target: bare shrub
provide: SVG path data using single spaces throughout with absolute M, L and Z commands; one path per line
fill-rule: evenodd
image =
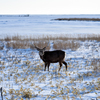
M 12 36 L 12 40 L 14 41 L 18 41 L 23 40 L 21 36 L 17 35 L 18 36 Z
M 100 34 L 88 34 L 86 35 L 85 35 L 81 36 L 83 35 L 78 35 L 78 38 L 77 36 L 76 40 L 87 41 L 92 41 L 97 40 L 95 41 L 100 41 Z
M 8 42 L 6 45 L 7 48 L 20 49 L 18 48 L 22 49 L 25 49 L 30 47 L 30 44 L 24 41 L 16 41 L 14 42 Z
M 92 66 L 93 66 L 94 71 L 99 72 L 100 72 L 100 59 L 93 59 L 91 65 Z
M 67 47 L 66 48 L 67 42 L 55 41 L 53 45 L 53 48 L 56 49 L 66 49 Z
M 1 41 L 0 46 L 0 50 L 3 50 L 4 46 L 4 45 Z
M 53 48 L 56 49 L 66 49 L 64 50 L 69 49 L 75 50 L 80 47 L 80 43 L 79 42 L 71 41 L 56 41 L 55 43 L 54 41 Z
M 50 46 L 49 41 L 44 41 L 46 40 L 42 41 L 36 41 L 34 42 L 34 46 L 36 46 L 42 49 L 43 48 L 46 46 L 47 46 L 46 50 L 49 50 L 50 48 L 49 44 Z
M 4 41 L 11 41 L 11 37 L 7 36 L 4 38 Z
M 50 50 L 50 44 L 47 44 L 50 42 L 43 40 L 45 41 L 41 40 L 43 41 L 32 41 L 34 42 L 30 41 L 32 42 L 27 41 L 23 40 L 25 41 L 19 41 L 11 42 L 7 42 L 6 47 L 8 48 L 19 49 L 17 48 L 24 49 L 29 48 L 34 49 L 34 46 L 36 46 L 40 48 L 45 48 L 43 47 L 47 46 L 46 50 Z M 53 48 L 56 49 L 66 49 L 64 50 L 69 49 L 75 50 L 80 47 L 80 43 L 77 41 L 60 41 L 56 40 L 58 41 L 54 41 Z
M 32 95 L 31 91 L 26 90 L 28 91 L 23 91 L 23 97 L 26 98 L 31 98 L 32 96 Z

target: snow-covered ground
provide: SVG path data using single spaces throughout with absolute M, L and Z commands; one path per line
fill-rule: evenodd
M 82 42 L 80 41 L 81 46 L 75 51 L 74 51 L 70 49 L 64 50 L 66 52 L 66 56 L 65 60 L 68 64 L 68 68 L 66 72 L 64 65 L 58 73 L 59 66 L 58 62 L 50 65 L 50 71 L 44 71 L 44 64 L 40 58 L 38 52 L 38 51 L 30 49 L 8 49 L 4 46 L 3 50 L 0 48 L 0 89 L 2 86 L 3 92 L 3 99 L 6 100 L 26 100 L 30 98 L 30 100 L 84 100 L 99 100 L 100 98 L 100 42 L 94 41 L 88 41 Z M 50 19 L 63 18 L 76 18 L 74 17 L 81 18 L 100 18 L 100 15 L 31 15 L 28 17 L 21 16 L 15 15 L 0 15 L 0 38 L 2 38 L 6 36 L 11 36 L 20 35 L 26 37 L 28 36 L 36 38 L 34 37 L 40 37 L 45 35 L 56 36 L 63 36 L 67 34 L 76 37 L 79 35 L 84 36 L 84 35 L 93 34 L 100 34 L 100 22 L 86 21 L 55 21 Z M 0 43 L 0 47 L 1 47 L 2 43 L 1 41 Z M 2 100 L 1 95 L 0 96 L 0 100 Z
M 25 100 L 29 99 L 27 97 L 31 98 L 28 100 L 99 100 L 100 98 L 100 69 L 97 68 L 100 68 L 100 42 L 92 41 L 87 41 L 83 42 L 80 42 L 81 44 L 80 48 L 79 48 L 75 51 L 70 50 L 72 49 L 64 50 L 66 52 L 66 56 L 65 60 L 68 64 L 68 68 L 66 72 L 64 65 L 59 72 L 58 70 L 59 68 L 59 63 L 51 64 L 50 67 L 50 71 L 44 71 L 44 64 L 40 58 L 38 52 L 39 51 L 28 49 L 9 49 L 5 48 L 2 50 L 0 50 L 0 85 L 3 89 L 3 96 L 4 100 Z M 0 99 L 1 100 L 1 96 Z
M 43 36 L 48 35 L 57 35 L 55 36 L 61 35 L 59 36 L 68 34 L 73 35 L 74 35 L 74 38 L 78 33 L 79 35 L 82 34 L 80 35 L 84 34 L 82 35 L 89 34 L 100 34 L 100 21 L 56 21 L 51 19 L 62 18 L 100 18 L 100 15 L 90 15 L 86 14 L 88 15 L 31 15 L 28 17 L 23 17 L 25 16 L 20 17 L 17 15 L 8 15 L 2 16 L 1 14 L 0 19 L 0 38 L 3 37 L 8 36 L 6 35 L 11 36 L 19 35 L 27 37 L 28 36 L 33 37 L 37 37 L 35 36 L 39 37 L 45 35 Z

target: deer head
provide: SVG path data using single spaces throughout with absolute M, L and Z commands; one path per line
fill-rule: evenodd
M 49 44 L 48 42 L 47 46 L 46 46 L 42 49 L 39 48 L 35 46 L 35 48 L 39 51 L 39 55 L 42 56 L 43 56 L 45 51 Z
M 42 56 L 43 56 L 46 48 L 45 46 L 43 49 L 41 49 L 35 46 L 35 48 L 39 51 L 39 55 Z

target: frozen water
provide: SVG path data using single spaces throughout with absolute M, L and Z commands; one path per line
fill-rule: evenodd
M 73 18 L 77 17 L 82 18 L 100 18 L 100 15 L 31 15 L 28 17 L 23 17 L 25 16 L 20 17 L 19 15 L 4 15 L 6 16 L 1 15 L 0 18 L 0 36 L 3 37 L 7 35 L 10 36 L 14 35 L 31 36 L 49 35 L 53 35 L 55 34 L 59 35 L 66 34 L 73 34 L 74 36 L 78 34 L 100 34 L 100 22 L 96 21 L 56 21 L 51 19 L 62 18 Z

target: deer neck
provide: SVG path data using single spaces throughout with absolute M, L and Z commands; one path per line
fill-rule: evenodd
M 43 61 L 43 56 L 40 55 L 40 57 Z
M 42 57 L 40 54 L 40 58 L 45 62 L 44 54 Z

